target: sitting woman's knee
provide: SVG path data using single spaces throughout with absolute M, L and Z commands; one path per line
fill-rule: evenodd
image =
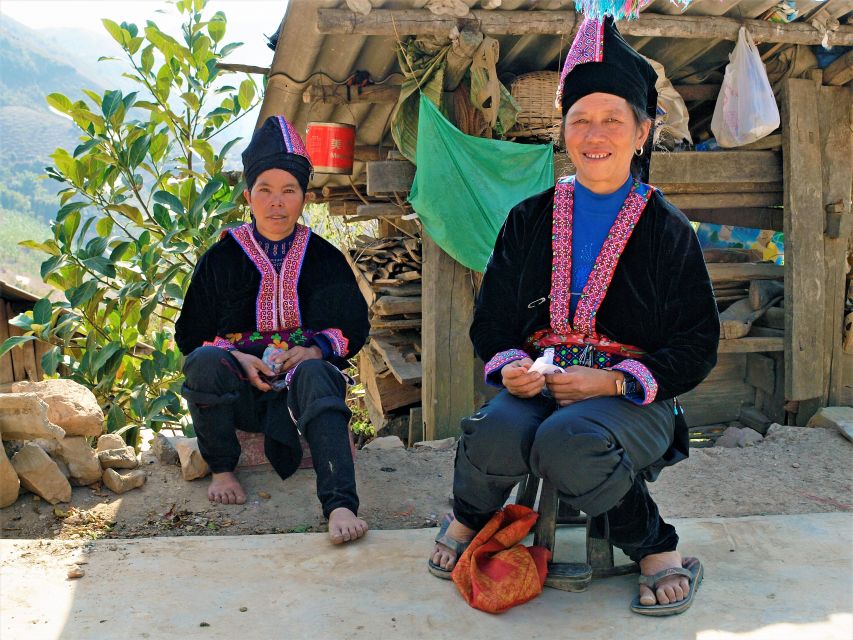
M 189 379 L 203 377 L 209 377 L 220 369 L 224 369 L 240 376 L 239 365 L 228 354 L 228 352 L 218 347 L 210 346 L 201 346 L 192 351 L 186 358 L 184 363 L 183 370 L 184 375 Z
M 469 460 L 476 466 L 483 469 L 487 468 L 502 475 L 514 475 L 526 473 L 532 430 L 527 429 L 510 415 L 500 411 L 489 411 L 489 407 L 484 407 L 470 416 L 462 420 L 462 424 L 464 449 Z
M 599 485 L 616 469 L 621 459 L 621 450 L 610 434 L 606 430 L 595 425 L 581 423 L 569 424 L 550 423 L 546 421 L 540 428 L 533 442 L 530 459 L 533 472 L 538 476 L 548 479 L 564 492 L 579 495 L 584 493 Z

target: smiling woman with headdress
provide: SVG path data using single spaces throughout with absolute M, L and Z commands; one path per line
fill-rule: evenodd
M 464 420 L 455 466 L 453 516 L 441 530 L 429 563 L 432 573 L 447 578 L 467 543 L 502 506 L 515 485 L 530 472 L 553 483 L 563 501 L 591 516 L 608 515 L 610 541 L 641 565 L 640 593 L 631 610 L 648 615 L 668 615 L 688 608 L 703 573 L 697 559 L 680 557 L 675 527 L 664 522 L 645 485 L 664 468 L 687 457 L 688 431 L 676 397 L 698 385 L 715 365 L 720 326 L 712 288 L 698 240 L 686 217 L 653 187 L 639 180 L 648 166 L 650 130 L 656 107 L 655 72 L 622 38 L 611 19 L 583 21 L 567 58 L 558 92 L 567 150 L 577 174 L 559 179 L 555 187 L 522 202 L 511 210 L 499 235 L 482 281 L 470 334 L 477 353 L 486 363 L 486 381 L 504 389 L 477 413 Z M 546 352 L 563 371 L 544 375 L 532 369 L 533 360 Z

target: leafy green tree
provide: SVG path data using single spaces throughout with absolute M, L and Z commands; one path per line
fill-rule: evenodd
M 26 334 L 4 342 L 0 354 L 22 342 L 38 338 L 55 345 L 41 360 L 44 371 L 53 375 L 62 365 L 64 374 L 93 389 L 106 412 L 108 432 L 122 432 L 134 444 L 138 426 L 188 426 L 179 394 L 181 357 L 171 334 L 197 258 L 217 240 L 222 230 L 239 222 L 244 213 L 238 203 L 243 184 L 230 185 L 223 175 L 223 160 L 237 138 L 220 143 L 222 133 L 259 102 L 259 91 L 248 76 L 237 86 L 221 86 L 217 64 L 241 43 L 224 44 L 226 17 L 220 12 L 204 18 L 205 0 L 180 0 L 174 3 L 184 20 L 179 37 L 172 37 L 150 20 L 145 26 L 102 20 L 104 27 L 120 46 L 129 69 L 124 75 L 138 84 L 138 91 L 125 95 L 113 89 L 100 94 L 83 89 L 87 99 L 74 100 L 55 92 L 46 98 L 50 106 L 71 118 L 80 132 L 80 144 L 72 150 L 58 148 L 51 156 L 55 164 L 46 174 L 62 184 L 51 240 L 20 243 L 50 255 L 41 266 L 41 278 L 64 295 L 62 300 L 40 299 L 32 310 L 11 321 Z

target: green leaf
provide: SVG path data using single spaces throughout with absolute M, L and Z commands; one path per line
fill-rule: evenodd
M 216 43 L 220 42 L 226 33 L 226 19 L 224 13 L 219 10 L 213 17 L 207 26 L 208 33 L 213 41 Z
M 129 167 L 134 168 L 141 164 L 147 154 L 150 144 L 151 139 L 148 135 L 144 135 L 133 142 L 128 153 L 128 163 Z
M 56 215 L 56 222 L 60 223 L 69 215 L 74 212 L 84 209 L 87 205 L 87 203 L 81 202 L 73 202 L 67 204 L 60 208 Z
M 153 53 L 154 45 L 150 44 L 143 49 L 141 55 L 140 61 L 142 69 L 147 73 L 149 73 L 153 67 L 154 61 L 154 57 Z
M 178 215 L 184 215 L 186 212 L 180 200 L 175 195 L 164 190 L 160 190 L 153 194 L 153 200 L 166 206 Z
M 101 142 L 98 138 L 93 138 L 76 147 L 73 152 L 73 157 L 77 157 L 81 155 L 86 153 Z
M 25 312 L 27 313 L 22 313 L 9 320 L 9 324 L 13 326 L 17 327 L 25 331 L 30 331 L 33 323 L 32 314 L 31 312 Z
M 98 282 L 92 279 L 87 281 L 78 287 L 75 287 L 66 291 L 66 298 L 73 308 L 81 308 L 92 299 L 98 289 Z
M 108 258 L 101 256 L 94 256 L 86 259 L 82 261 L 82 264 L 89 269 L 110 278 L 114 278 L 116 275 L 116 271 L 114 265 L 110 262 Z
M 60 251 L 53 240 L 47 242 L 41 243 L 31 240 L 25 240 L 18 243 L 19 246 L 35 249 L 52 255 L 59 255 Z
M 97 372 L 104 366 L 111 357 L 120 351 L 124 351 L 120 342 L 112 341 L 96 352 L 96 354 L 92 361 L 91 370 Z
M 62 360 L 62 353 L 60 347 L 54 346 L 43 355 L 41 359 L 41 366 L 44 372 L 49 375 L 54 375 L 57 371 L 58 367 Z
M 107 431 L 110 433 L 114 433 L 125 427 L 126 423 L 126 418 L 124 413 L 119 405 L 113 404 L 107 414 Z
M 121 45 L 124 46 L 125 42 L 125 33 L 117 23 L 111 20 L 105 18 L 102 19 L 102 23 L 113 39 Z
M 33 323 L 42 325 L 47 324 L 50 322 L 52 314 L 52 306 L 51 301 L 47 298 L 40 298 L 35 304 L 32 311 L 33 315 Z
M 118 109 L 122 101 L 122 94 L 120 90 L 107 90 L 104 95 L 101 107 L 104 117 L 108 119 L 114 115 Z
M 126 252 L 133 246 L 133 243 L 128 241 L 124 241 L 117 244 L 113 249 L 109 257 L 110 262 L 114 264 L 124 260 Z
M 36 339 L 36 336 L 31 335 L 29 336 L 14 336 L 7 339 L 0 346 L 0 357 L 6 353 L 11 349 L 22 344 Z
M 70 113 L 73 107 L 71 100 L 61 93 L 52 93 L 46 96 L 46 102 L 51 107 L 62 113 Z
M 112 219 L 108 217 L 103 217 L 96 222 L 95 229 L 99 236 L 106 238 L 111 234 L 114 224 Z
M 251 105 L 255 95 L 255 88 L 254 84 L 249 78 L 241 82 L 238 95 L 238 101 L 242 110 L 247 110 Z
M 66 263 L 66 257 L 63 255 L 55 255 L 43 262 L 40 269 L 40 273 L 42 280 L 46 280 L 48 276 L 54 272 Z
M 227 56 L 231 52 L 244 44 L 241 42 L 235 42 L 227 45 L 220 50 L 220 56 L 223 58 Z
M 192 206 L 191 212 L 191 216 L 199 213 L 205 205 L 221 187 L 223 183 L 218 179 L 213 179 L 205 186 L 201 193 L 196 199 Z

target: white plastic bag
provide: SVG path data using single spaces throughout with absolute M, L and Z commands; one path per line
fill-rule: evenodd
M 741 27 L 736 45 L 726 69 L 724 78 L 716 104 L 711 124 L 711 129 L 720 147 L 736 147 L 751 143 L 769 134 L 779 126 L 780 122 L 779 112 L 765 68 L 758 51 L 751 37 L 745 28 Z

